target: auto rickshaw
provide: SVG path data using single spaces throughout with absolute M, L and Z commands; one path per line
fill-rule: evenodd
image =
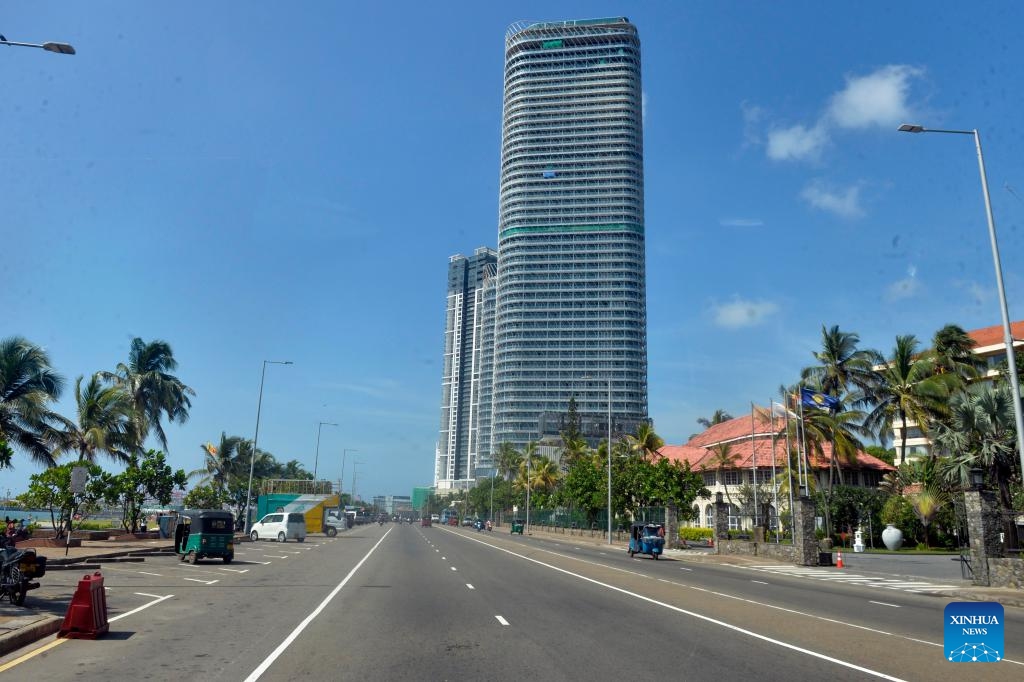
M 653 559 L 657 560 L 663 552 L 664 546 L 664 528 L 661 524 L 647 523 L 636 523 L 632 525 L 628 550 L 630 557 L 636 554 L 649 554 Z
M 179 514 L 175 530 L 175 550 L 181 561 L 188 560 L 191 565 L 204 558 L 221 558 L 224 563 L 231 563 L 234 557 L 233 515 L 229 512 L 217 510 L 186 510 Z
M 513 519 L 511 526 L 511 534 L 517 533 L 523 536 L 525 524 L 524 520 L 520 519 Z

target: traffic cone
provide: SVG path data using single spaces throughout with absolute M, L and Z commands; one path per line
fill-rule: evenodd
M 844 567 L 841 550 L 839 550 L 838 553 L 837 561 L 836 566 L 837 569 L 843 569 Z

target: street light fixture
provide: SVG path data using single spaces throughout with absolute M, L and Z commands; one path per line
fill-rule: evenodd
M 335 423 L 319 422 L 318 427 L 318 432 L 316 450 L 315 460 L 314 467 L 314 486 L 317 479 L 316 479 L 318 467 L 318 458 L 320 439 L 321 430 L 323 425 L 340 426 Z
M 40 44 L 27 43 L 23 42 L 9 41 L 0 34 L 0 45 L 29 47 L 42 49 L 48 51 L 60 54 L 67 54 L 72 55 L 76 54 L 74 47 L 66 43 L 52 42 L 48 42 Z
M 1003 280 L 1001 263 L 982 150 L 978 129 L 964 130 L 929 129 L 917 124 L 901 124 L 897 130 L 901 132 L 920 133 L 927 132 L 966 135 L 972 135 L 975 143 L 978 161 L 995 272 L 1004 332 L 1004 338 L 1015 419 L 1018 450 L 1024 472 L 1024 416 L 1022 412 L 1021 395 L 1016 365 L 1014 345 Z
M 265 377 L 265 373 L 267 364 L 292 365 L 293 361 L 275 361 L 263 360 L 258 404 L 257 419 L 250 464 L 250 471 L 246 499 L 245 514 L 246 534 L 251 528 L 250 512 L 251 504 L 251 494 L 255 457 L 257 449 L 259 424 L 261 411 L 262 395 Z

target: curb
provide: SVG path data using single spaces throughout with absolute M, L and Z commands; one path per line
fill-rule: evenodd
M 4 656 L 25 646 L 59 631 L 63 618 L 56 616 L 48 615 L 35 622 L 6 634 L 0 636 L 0 656 Z

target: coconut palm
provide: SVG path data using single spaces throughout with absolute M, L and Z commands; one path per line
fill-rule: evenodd
M 653 426 L 650 423 L 644 422 L 637 426 L 636 434 L 632 435 L 627 435 L 625 439 L 628 445 L 629 451 L 633 454 L 639 455 L 643 460 L 653 462 L 656 458 L 661 457 L 660 448 L 664 446 L 665 442 L 654 430 Z
M 47 467 L 55 465 L 53 451 L 58 444 L 57 437 L 60 418 L 48 407 L 59 398 L 64 385 L 64 379 L 52 369 L 48 353 L 22 337 L 13 336 L 0 340 L 0 441 L 6 441 L 12 447 L 25 451 L 33 461 Z
M 695 421 L 706 429 L 710 427 L 733 419 L 733 416 L 723 409 L 716 409 L 710 418 L 700 417 Z
M 963 385 L 980 376 L 986 363 L 973 352 L 976 342 L 960 326 L 953 324 L 947 324 L 936 332 L 932 341 L 932 354 L 935 364 L 935 371 L 939 373 L 947 373 L 959 377 Z
M 736 469 L 740 454 L 732 452 L 732 448 L 731 443 L 725 442 L 716 444 L 708 448 L 712 454 L 708 468 L 713 468 L 716 473 L 716 479 L 724 488 L 726 496 L 730 505 L 732 504 L 731 495 L 729 489 L 724 480 L 724 471 L 728 469 Z
M 543 455 L 533 456 L 531 463 L 531 482 L 534 488 L 549 492 L 553 490 L 560 479 L 560 473 L 558 465 L 548 457 Z
M 842 401 L 847 400 L 847 395 L 855 392 L 864 393 L 873 385 L 873 352 L 866 350 L 858 349 L 859 337 L 856 333 L 841 331 L 837 325 L 827 329 L 822 325 L 822 350 L 813 354 L 819 365 L 806 368 L 801 372 L 802 380 L 817 384 L 823 392 Z
M 189 397 L 196 393 L 178 378 L 170 373 L 178 367 L 170 345 L 164 341 L 158 340 L 147 343 L 137 336 L 132 342 L 127 363 L 119 363 L 115 372 L 99 372 L 102 378 L 125 391 L 131 398 L 135 410 L 136 428 L 142 442 L 153 431 L 164 450 L 168 449 L 166 436 L 160 420 L 165 416 L 170 423 L 186 423 L 191 405 Z
M 520 455 L 517 476 L 516 474 L 515 485 L 520 490 L 534 489 L 533 462 L 538 459 L 536 452 L 537 448 L 537 444 L 531 441 L 526 446 Z
M 500 445 L 496 459 L 499 472 L 506 481 L 510 480 L 513 472 L 517 471 L 522 460 L 522 454 L 517 451 L 511 443 L 505 442 Z
M 947 411 L 946 400 L 959 380 L 956 374 L 936 373 L 934 359 L 918 354 L 918 342 L 913 335 L 896 336 L 896 343 L 889 359 L 878 357 L 880 367 L 877 371 L 877 380 L 871 391 L 874 407 L 864 421 L 864 427 L 874 432 L 883 443 L 894 424 L 899 424 L 901 431 L 899 448 L 901 461 L 906 461 L 907 422 L 915 422 L 925 436 L 930 435 L 930 426 L 934 419 Z
M 204 456 L 204 467 L 189 473 L 189 477 L 198 479 L 197 485 L 212 485 L 220 489 L 226 489 L 232 480 L 238 478 L 248 478 L 249 460 L 242 461 L 238 454 L 243 440 L 240 436 L 228 436 L 223 431 L 218 445 L 207 443 L 201 446 Z
M 76 409 L 76 421 L 61 418 L 63 428 L 59 436 L 60 442 L 58 452 L 76 452 L 79 461 L 95 463 L 98 455 L 102 453 L 123 464 L 131 463 L 139 439 L 134 431 L 133 406 L 130 397 L 117 387 L 104 385 L 98 376 L 93 375 L 83 387 L 84 375 L 77 378 L 75 387 Z
M 590 449 L 585 439 L 581 437 L 573 437 L 566 433 L 562 433 L 563 446 L 561 456 L 561 467 L 563 471 L 567 471 L 572 467 L 574 463 L 584 458 L 590 454 Z

